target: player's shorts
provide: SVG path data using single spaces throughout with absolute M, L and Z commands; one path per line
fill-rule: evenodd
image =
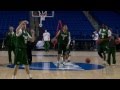
M 108 48 L 107 47 L 102 45 L 98 45 L 98 52 L 99 52 L 103 53 L 108 51 Z
M 58 42 L 58 54 L 62 54 L 65 55 L 66 51 L 67 51 L 66 46 L 67 48 L 67 44 L 59 44 Z M 64 53 L 62 53 L 62 52 L 63 52 Z
M 28 61 L 26 48 L 16 48 L 15 51 L 15 60 L 14 64 L 17 65 L 28 65 Z
M 68 55 L 70 54 L 70 49 L 66 49 L 66 50 L 65 54 Z

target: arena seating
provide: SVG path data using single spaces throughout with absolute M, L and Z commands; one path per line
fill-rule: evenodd
M 26 19 L 29 20 L 29 12 L 27 11 L 0 11 L 0 35 L 1 33 L 0 37 L 1 39 L 5 37 L 6 33 L 8 30 L 8 28 L 10 25 L 15 27 L 16 28 L 20 20 Z
M 116 13 L 112 11 L 91 11 L 91 15 L 101 24 L 104 24 L 111 28 L 112 28 L 113 33 L 120 34 L 120 14 Z
M 91 35 L 94 30 L 94 29 L 91 24 L 87 19 L 82 12 L 83 11 L 55 11 L 55 16 L 52 20 L 52 18 L 47 18 L 46 21 L 43 22 L 44 27 L 46 30 L 47 28 L 50 33 L 51 31 L 51 36 L 54 36 L 56 32 L 58 21 L 58 20 L 62 20 L 63 23 L 68 25 L 69 31 L 71 32 L 72 36 L 72 38 L 77 39 L 91 39 Z
M 79 42 L 77 44 L 78 46 L 76 47 L 80 47 L 85 46 L 90 49 L 92 46 L 93 45 L 91 40 L 92 38 L 92 34 L 94 31 L 94 29 L 91 24 L 85 16 L 82 11 L 55 11 L 55 17 L 53 18 L 46 18 L 45 22 L 44 20 L 43 23 L 43 28 L 48 30 L 51 34 L 51 38 L 55 36 L 56 31 L 59 19 L 60 20 L 64 23 L 62 24 L 67 24 L 70 32 L 71 32 L 72 39 L 74 39 Z M 15 27 L 16 28 L 19 22 L 20 21 L 24 19 L 30 20 L 29 19 L 29 11 L 0 11 L 0 41 L 1 43 L 4 37 L 5 39 L 6 32 L 8 31 L 8 27 L 11 25 Z M 112 28 L 114 33 L 119 33 L 120 35 L 120 25 L 119 23 L 120 19 L 120 15 L 115 13 L 116 12 L 110 11 L 91 11 L 91 15 L 101 24 L 103 23 L 107 25 Z

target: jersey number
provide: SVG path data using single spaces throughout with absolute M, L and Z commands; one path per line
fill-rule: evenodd
M 101 37 L 103 40 L 105 37 L 105 33 L 101 33 L 102 36 Z

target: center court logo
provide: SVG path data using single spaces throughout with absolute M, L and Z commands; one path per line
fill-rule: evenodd
M 54 71 L 61 70 L 59 71 L 64 70 L 73 71 L 88 70 L 93 70 L 102 69 L 105 67 L 101 65 L 92 64 L 82 63 L 68 63 L 64 65 L 61 64 L 59 68 L 57 66 L 57 62 L 33 62 L 31 66 L 30 67 L 31 70 L 47 70 Z M 9 65 L 6 67 L 13 68 L 14 68 L 14 65 Z M 23 69 L 24 69 L 24 66 L 22 65 L 18 68 Z

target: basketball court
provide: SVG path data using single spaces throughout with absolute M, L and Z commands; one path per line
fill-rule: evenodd
M 61 65 L 58 69 L 57 64 L 57 56 L 58 52 L 54 49 L 47 52 L 39 50 L 35 51 L 32 51 L 32 56 L 33 62 L 31 66 L 30 64 L 30 71 L 32 75 L 33 79 L 120 79 L 120 52 L 117 52 L 116 55 L 117 64 L 109 66 L 110 65 L 105 65 L 103 64 L 103 60 L 99 57 L 97 51 L 71 51 L 71 55 L 70 59 L 71 63 L 69 63 L 66 65 Z M 6 51 L 0 51 L 0 79 L 12 79 L 12 77 L 14 69 L 14 65 L 9 65 L 8 54 L 8 52 Z M 48 12 L 50 11 L 31 11 L 31 17 L 33 17 L 31 21 L 32 23 L 37 21 L 36 18 L 39 19 L 39 27 L 43 27 L 44 26 L 44 22 L 47 18 L 48 19 L 46 22 L 55 17 L 55 13 L 54 11 Z M 23 64 L 21 67 L 20 65 L 18 72 L 16 76 L 16 79 L 27 79 L 27 75 L 25 71 Z M 57 25 L 56 23 L 55 29 L 57 26 L 57 30 L 51 31 L 51 32 L 55 33 L 59 28 Z M 36 35 L 38 35 L 37 29 L 36 31 Z M 89 61 L 85 61 L 88 57 Z M 61 24 L 61 22 L 56 22 L 59 24 Z M 14 60 L 14 56 L 12 55 L 13 60 Z M 51 26 L 53 23 L 51 24 L 50 22 Z M 87 20 L 82 20 L 85 21 Z M 32 26 L 35 27 L 37 26 Z M 67 14 L 66 15 L 67 17 Z M 83 17 L 83 14 L 82 15 Z M 73 32 L 74 34 L 74 31 Z
M 68 66 L 61 68 L 57 68 L 55 65 L 57 61 L 57 52 L 55 51 L 50 51 L 46 53 L 47 52 L 41 51 L 34 51 L 32 52 L 33 56 L 33 63 L 30 67 L 32 76 L 33 76 L 33 79 L 119 79 L 120 77 L 120 72 L 119 74 L 120 68 L 120 63 L 119 59 L 120 57 L 119 55 L 120 53 L 117 53 L 117 65 L 111 66 L 107 66 L 105 67 L 102 62 L 102 61 L 97 54 L 97 52 L 90 52 L 72 51 L 71 54 L 71 61 L 73 64 L 73 66 Z M 12 66 L 8 65 L 8 55 L 6 51 L 0 51 L 0 79 L 11 79 L 14 69 L 13 70 Z M 24 69 L 23 70 L 24 66 L 20 66 L 20 68 L 17 74 L 17 79 L 27 79 L 27 76 Z M 91 62 L 90 63 L 86 63 L 85 59 L 87 58 L 90 58 Z

